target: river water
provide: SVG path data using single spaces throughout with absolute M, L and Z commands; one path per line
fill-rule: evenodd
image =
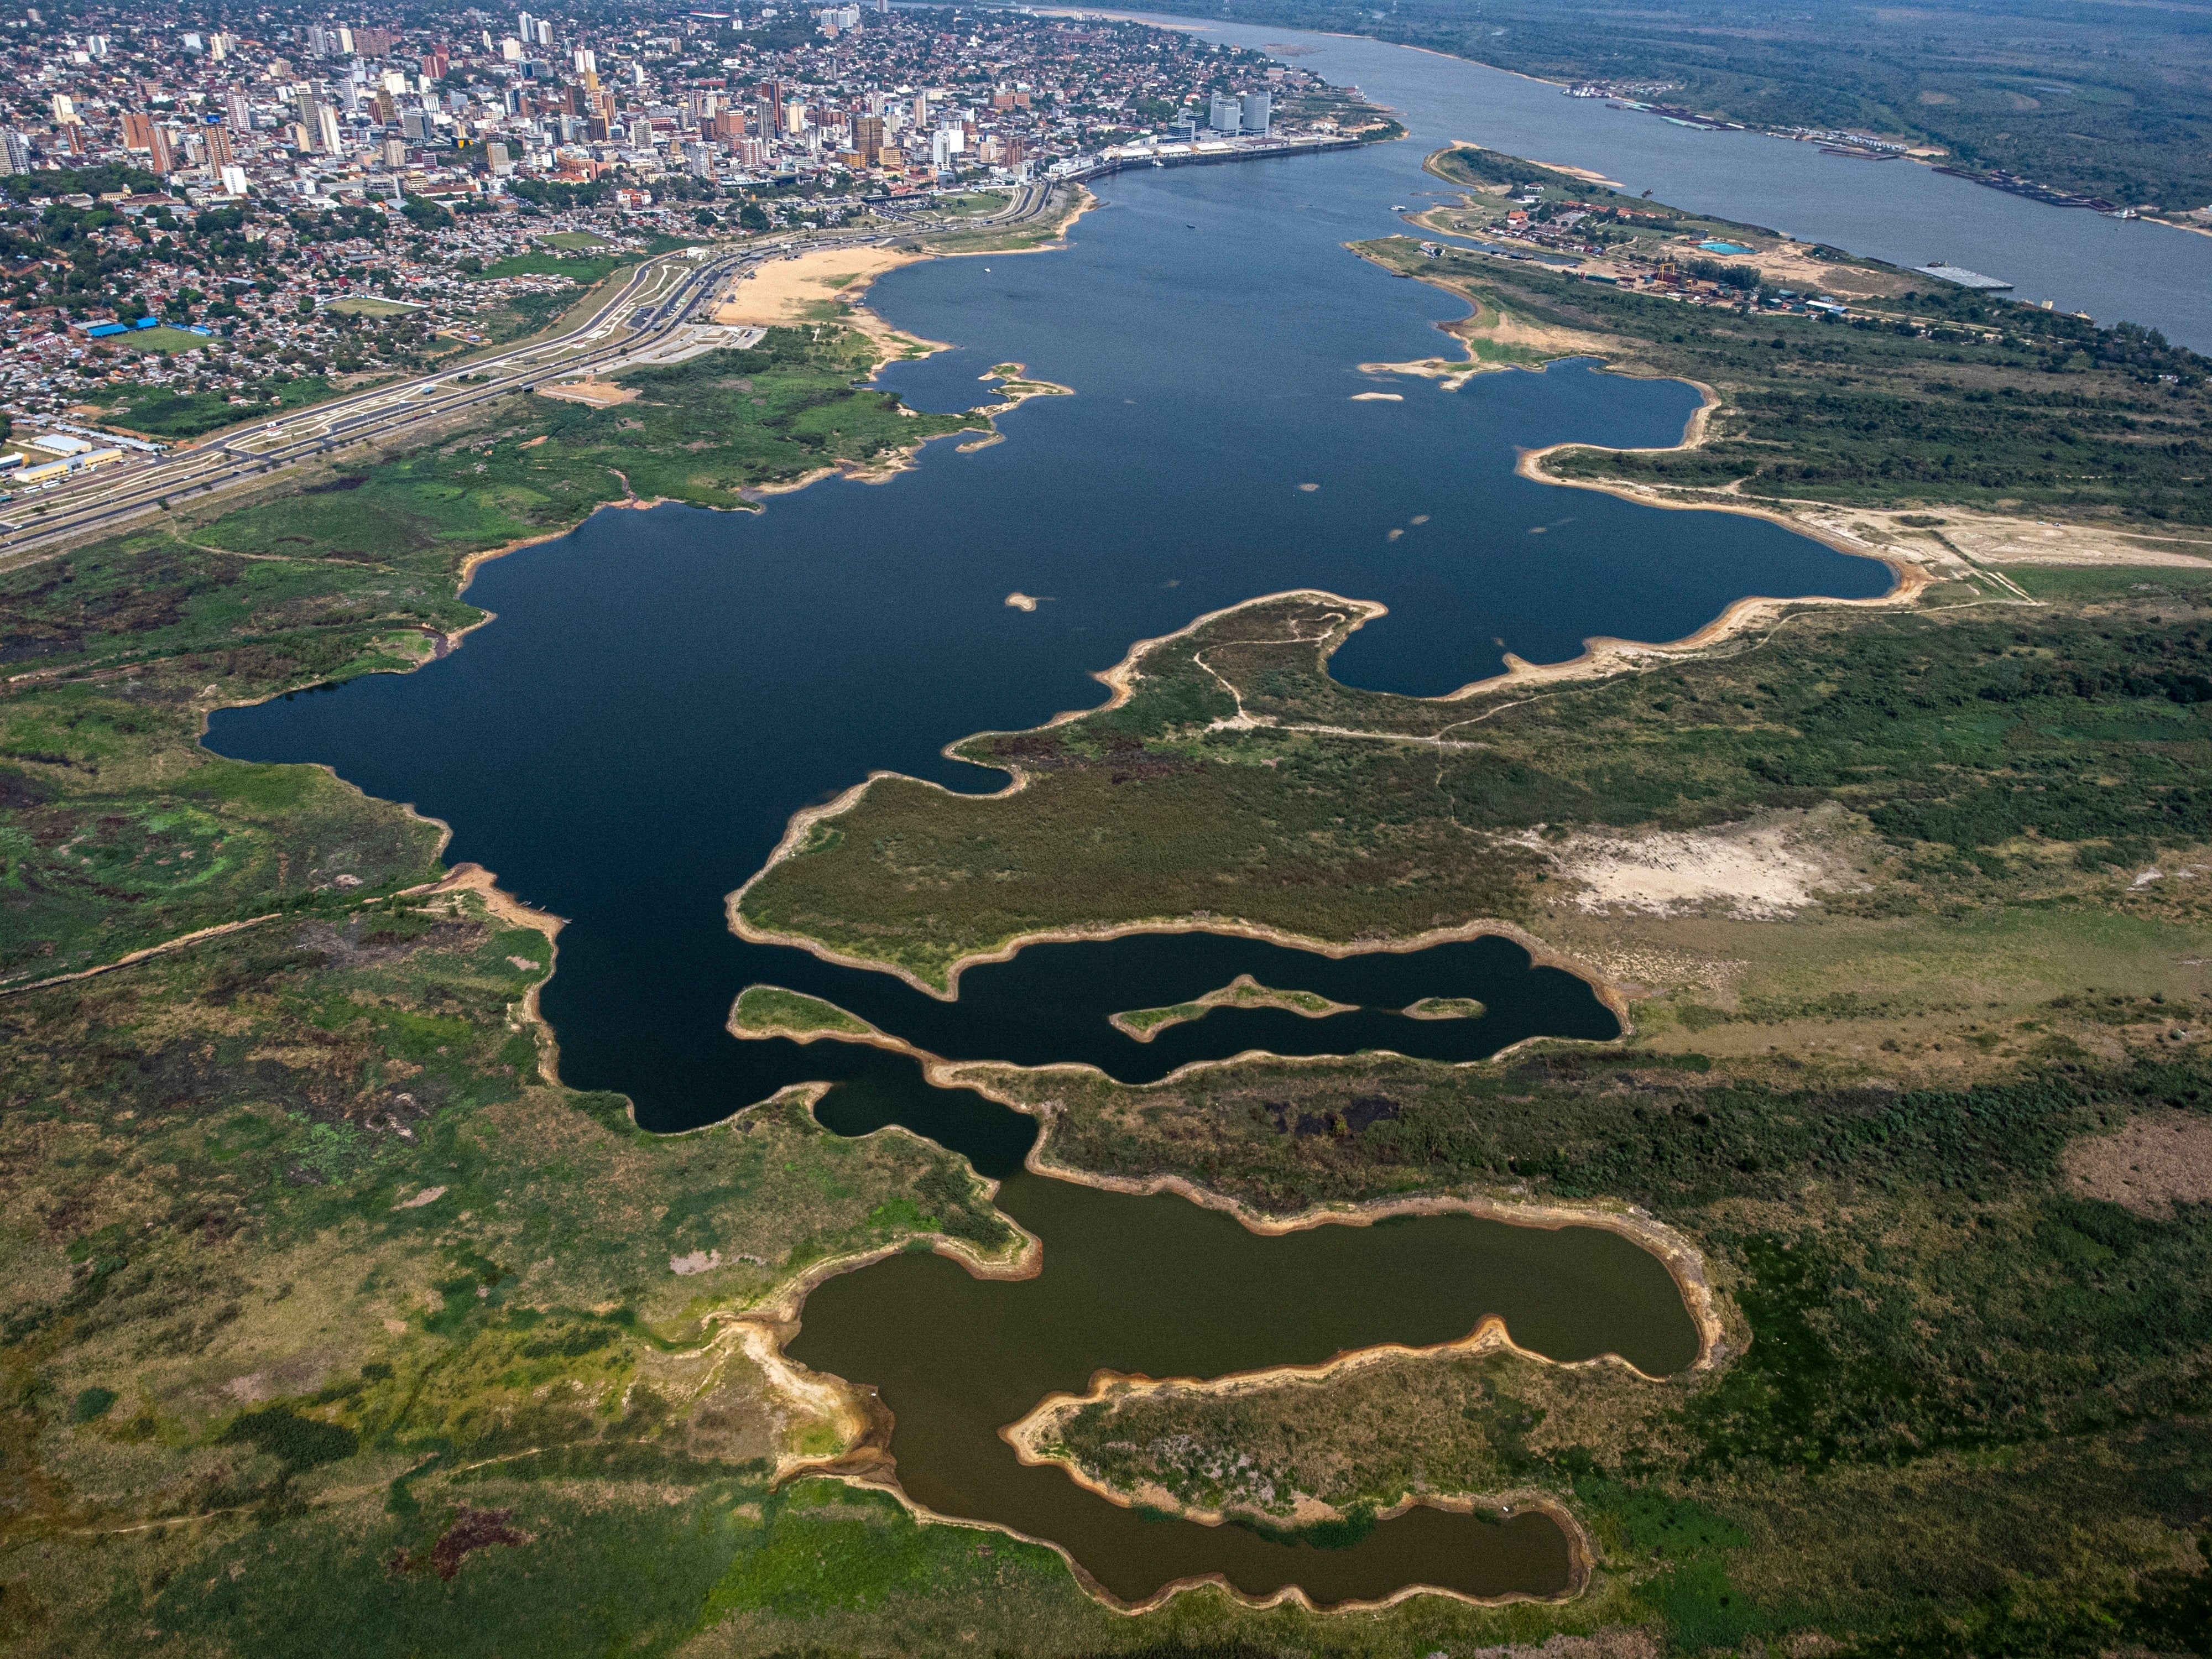
M 216 715 L 209 744 L 241 759 L 325 762 L 373 794 L 410 802 L 453 826 L 450 858 L 480 860 L 522 898 L 572 919 L 544 999 L 570 1085 L 626 1091 L 647 1127 L 672 1130 L 719 1119 L 791 1081 L 836 1080 L 820 1115 L 846 1133 L 904 1121 L 1009 1179 L 1001 1200 L 1044 1240 L 1044 1273 L 1024 1285 L 972 1282 L 950 1263 L 904 1258 L 817 1291 L 805 1340 L 829 1340 L 832 1308 L 915 1303 L 912 1339 L 876 1340 L 840 1374 L 922 1398 L 931 1365 L 1070 1388 L 1090 1365 L 1185 1370 L 1326 1358 L 1345 1345 L 1463 1336 L 1485 1312 L 1554 1358 L 1633 1352 L 1663 1370 L 1695 1346 L 1687 1312 L 1656 1261 L 1613 1234 L 1421 1223 L 1423 1267 L 1397 1274 L 1397 1230 L 1323 1228 L 1322 1246 L 1260 1237 L 1177 1199 L 1138 1200 L 1016 1173 L 1033 1125 L 966 1091 L 929 1089 L 910 1057 L 854 1043 L 739 1042 L 724 1030 L 732 1001 L 747 983 L 781 984 L 857 1007 L 893 1033 L 994 1057 L 1103 1059 L 1122 1075 L 1261 1030 L 1320 1050 L 1450 1042 L 1468 1059 L 1531 1031 L 1602 1037 L 1615 1029 L 1587 987 L 1498 941 L 1339 968 L 1270 948 L 1201 938 L 1024 954 L 975 981 L 1006 988 L 1000 1028 L 871 975 L 732 937 L 722 902 L 769 854 L 791 812 L 887 767 L 982 791 L 1004 779 L 939 752 L 975 730 L 1021 728 L 1103 696 L 1092 673 L 1202 612 L 1267 592 L 1312 586 L 1389 605 L 1336 659 L 1340 678 L 1401 692 L 1436 694 L 1495 672 L 1504 652 L 1558 660 L 1590 635 L 1680 637 L 1744 594 L 1870 596 L 1887 571 L 1743 516 L 1659 511 L 1517 477 L 1516 447 L 1576 439 L 1638 447 L 1676 441 L 1698 398 L 1686 386 L 1606 376 L 1586 364 L 1481 376 L 1459 392 L 1361 373 L 1358 364 L 1434 355 L 1457 301 L 1360 262 L 1340 245 L 1391 228 L 1406 147 L 1243 166 L 1159 171 L 1110 180 L 1066 252 L 917 264 L 879 283 L 873 303 L 895 325 L 960 346 L 885 377 L 918 404 L 968 406 L 988 367 L 1012 358 L 1077 395 L 1036 399 L 1004 420 L 1006 441 L 966 455 L 939 443 L 888 485 L 829 481 L 744 515 L 673 507 L 599 514 L 571 535 L 482 566 L 468 597 L 499 617 L 442 662 Z M 1541 1516 L 1496 1523 L 1421 1508 L 1344 1553 L 1280 1546 L 1238 1529 L 1139 1526 L 1052 1471 L 1018 1474 L 1005 1446 L 909 1403 L 893 1455 L 976 1480 L 951 1507 L 1066 1533 L 1102 1582 L 1144 1594 L 1147 1581 L 1218 1570 L 1259 1590 L 1296 1578 L 1325 1600 L 1435 1582 L 1486 1594 L 1559 1588 L 1566 1544 Z M 1282 986 L 1329 971 L 1369 1012 L 1318 1020 L 1218 1012 L 1140 1048 L 1103 1027 L 1103 1013 L 1196 995 L 1243 971 Z M 1228 1349 L 1207 1346 L 1219 1312 L 1188 1265 L 1234 1258 L 1255 1284 L 1316 1248 L 1333 1265 Z M 1147 1252 L 1094 1324 L 1080 1319 L 1097 1275 L 1165 1227 L 1189 1249 Z M 1024 987 L 1079 981 L 1086 950 L 1105 978 L 1051 1018 L 1018 1017 Z M 1479 998 L 1485 1018 L 1423 1025 L 1385 1012 L 1428 994 Z M 1152 1327 L 1182 1337 L 1139 1351 L 1125 1338 Z M 1003 603 L 1015 589 L 1044 599 L 1032 614 Z
M 1461 59 L 1361 38 L 1135 13 L 1112 13 L 1170 23 L 1242 46 L 1294 48 L 1278 57 L 1398 111 L 1412 135 L 1395 150 L 1402 192 L 1436 189 L 1438 182 L 1419 172 L 1421 157 L 1442 143 L 1460 139 L 1533 160 L 1589 169 L 1674 206 L 1726 217 L 1911 268 L 1946 261 L 2013 283 L 2014 298 L 2158 328 L 2177 343 L 2212 353 L 2212 237 L 2158 224 L 2047 206 L 1905 161 L 1871 163 L 1820 155 L 1818 146 L 1752 133 L 1689 130 L 1645 112 L 1611 109 L 1601 100 L 1567 99 L 1559 87 Z

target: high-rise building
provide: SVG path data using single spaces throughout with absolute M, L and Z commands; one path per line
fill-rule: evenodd
M 202 125 L 200 134 L 206 149 L 207 165 L 218 172 L 233 162 L 234 155 L 228 133 L 217 120 L 210 118 Z
M 149 171 L 164 177 L 176 168 L 167 128 L 155 125 L 149 128 Z
M 714 151 L 711 144 L 695 140 L 684 144 L 683 155 L 686 172 L 697 179 L 712 179 L 714 173 Z
M 1272 113 L 1272 100 L 1270 92 L 1262 90 L 1244 93 L 1240 99 L 1240 116 L 1242 130 L 1246 132 L 1264 135 L 1270 130 Z
M 225 105 L 227 122 L 231 131 L 239 136 L 249 135 L 252 130 L 252 118 L 249 102 L 242 92 L 234 91 L 227 94 Z
M 0 133 L 0 160 L 4 160 L 6 171 L 10 173 L 28 173 L 32 169 L 32 156 L 29 143 L 20 131 L 9 128 Z
M 324 153 L 333 155 L 342 155 L 344 150 L 343 137 L 336 111 L 328 106 L 319 106 L 318 111 L 318 123 L 316 133 L 319 146 Z
M 220 171 L 220 182 L 225 193 L 236 198 L 245 198 L 248 193 L 248 183 L 243 168 L 234 164 L 223 166 Z
M 872 167 L 878 165 L 878 158 L 884 143 L 884 125 L 880 115 L 857 116 L 854 122 L 853 149 L 860 154 L 866 165 Z
M 382 160 L 387 167 L 397 169 L 405 165 L 407 145 L 405 138 L 387 137 L 382 141 L 381 149 Z
M 1211 97 L 1207 125 L 1217 131 L 1233 133 L 1241 131 L 1242 122 L 1241 105 L 1236 97 L 1215 92 Z

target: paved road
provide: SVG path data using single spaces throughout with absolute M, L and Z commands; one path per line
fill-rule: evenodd
M 727 249 L 694 248 L 647 261 L 590 318 L 570 331 L 434 374 L 331 400 L 258 428 L 234 430 L 145 463 L 127 462 L 0 507 L 0 566 L 17 563 L 185 501 L 321 458 L 337 450 L 430 423 L 550 380 L 616 368 L 667 342 L 726 282 L 766 261 L 804 248 L 914 243 L 918 232 L 910 228 L 896 232 L 803 233 Z M 1033 221 L 1044 212 L 1052 186 L 1041 183 L 1024 185 L 1004 211 L 960 222 L 962 231 Z

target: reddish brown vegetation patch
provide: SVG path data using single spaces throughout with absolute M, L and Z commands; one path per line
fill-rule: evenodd
M 443 1580 L 452 1581 L 470 1553 L 495 1546 L 518 1547 L 531 1542 L 529 1535 L 509 1526 L 514 1510 L 479 1510 L 463 1505 L 447 1530 L 427 1551 L 396 1552 L 387 1565 L 393 1576 L 429 1569 Z
M 2078 1141 L 2069 1148 L 2063 1162 L 2071 1188 L 2084 1196 L 2115 1202 L 2136 1213 L 2158 1218 L 2170 1218 L 2174 1202 L 2212 1203 L 2212 1118 L 2161 1114 L 2138 1117 L 2112 1133 Z

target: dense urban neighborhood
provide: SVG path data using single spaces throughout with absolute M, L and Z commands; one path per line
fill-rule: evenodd
M 303 9 L 237 12 L 32 7 L 0 24 L 0 106 L 5 108 L 0 289 L 8 304 L 0 407 L 51 437 L 82 424 L 84 447 L 27 453 L 20 466 L 80 468 L 119 452 L 95 428 L 154 441 L 179 440 L 537 331 L 622 264 L 692 240 L 991 210 L 996 187 L 1085 169 L 1133 145 L 1165 155 L 1295 135 L 1333 137 L 1364 107 L 1297 70 L 1166 31 L 1103 21 L 848 6 L 823 9 L 605 14 L 584 20 L 479 11 L 334 17 Z

